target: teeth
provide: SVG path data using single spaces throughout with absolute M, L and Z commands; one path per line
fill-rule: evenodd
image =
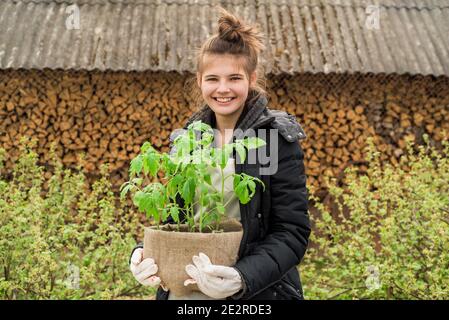
M 223 103 L 231 101 L 233 99 L 231 98 L 217 98 L 215 99 L 219 102 L 225 102 Z

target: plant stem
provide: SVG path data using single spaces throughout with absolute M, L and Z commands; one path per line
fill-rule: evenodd
M 224 181 L 225 183 L 224 174 L 224 170 L 220 165 L 221 181 L 221 188 L 220 201 L 222 205 L 224 202 Z M 216 231 L 217 229 L 218 231 L 221 220 L 221 213 L 220 213 L 217 220 L 216 227 Z
M 215 209 L 211 209 L 206 211 L 203 213 L 204 216 L 209 213 L 213 211 Z M 232 200 L 233 199 L 229 199 L 224 205 L 225 208 Z
M 224 180 L 228 179 L 229 177 L 234 176 L 234 173 L 232 173 L 224 177 Z
M 199 225 L 199 231 L 201 234 L 202 230 L 202 226 L 203 212 L 203 206 L 201 204 L 202 196 L 201 198 L 202 194 L 200 191 L 199 199 L 200 207 L 199 205 L 200 210 Z

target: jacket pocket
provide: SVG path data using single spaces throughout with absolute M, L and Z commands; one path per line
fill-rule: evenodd
M 283 299 L 290 300 L 304 300 L 303 294 L 302 294 L 301 290 L 296 288 L 292 285 L 285 279 L 281 279 L 275 286 L 275 289 L 279 295 L 280 295 L 285 298 Z

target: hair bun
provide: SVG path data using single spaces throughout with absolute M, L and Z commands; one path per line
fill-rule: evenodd
M 257 56 L 264 48 L 263 40 L 263 35 L 259 32 L 258 27 L 243 22 L 233 14 L 220 7 L 219 9 L 220 15 L 218 22 L 218 32 L 217 37 L 222 40 L 226 41 L 241 48 L 241 52 L 246 52 L 246 50 L 254 51 Z
M 232 42 L 241 40 L 241 36 L 240 32 L 242 27 L 241 22 L 234 16 L 223 10 L 221 10 L 221 15 L 218 21 L 218 35 L 221 39 Z

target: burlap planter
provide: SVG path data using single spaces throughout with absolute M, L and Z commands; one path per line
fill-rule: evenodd
M 236 262 L 238 256 L 238 252 L 243 233 L 242 226 L 236 219 L 224 221 L 221 225 L 224 232 L 216 233 L 204 232 L 200 233 L 187 232 L 186 226 L 182 226 L 179 232 L 176 225 L 162 225 L 159 230 L 154 227 L 146 227 L 144 238 L 144 258 L 152 257 L 158 266 L 158 271 L 157 275 L 161 278 L 163 285 L 169 289 L 175 295 L 179 297 L 199 290 L 196 285 L 184 286 L 184 281 L 189 278 L 185 270 L 186 264 L 193 264 L 192 257 L 202 252 L 208 256 L 213 264 L 231 266 Z

